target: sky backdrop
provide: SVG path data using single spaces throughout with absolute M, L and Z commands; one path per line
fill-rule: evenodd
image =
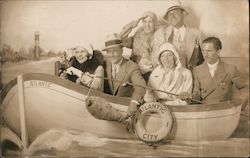
M 82 0 L 74 1 L 57 1 L 53 0 L 49 1 L 39 1 L 35 0 L 25 1 L 20 0 L 18 1 L 1 1 L 1 46 L 4 44 L 10 44 L 16 51 L 23 47 L 27 49 L 34 44 L 34 35 L 35 31 L 40 31 L 40 46 L 46 51 L 52 50 L 61 51 L 75 46 L 79 44 L 83 41 L 89 41 L 93 44 L 95 48 L 100 49 L 104 47 L 105 38 L 107 34 L 121 31 L 122 27 L 131 21 L 137 19 L 146 11 L 150 10 L 155 12 L 160 20 L 162 16 L 166 11 L 168 7 L 176 3 L 175 0 L 164 0 L 144 1 L 140 0 L 134 1 L 129 0 L 125 1 L 86 1 Z M 237 57 L 248 56 L 249 48 L 249 15 L 248 0 L 181 0 L 184 7 L 188 10 L 189 14 L 186 18 L 186 24 L 199 29 L 203 32 L 205 36 L 217 36 L 222 40 L 223 46 L 222 56 L 230 56 Z

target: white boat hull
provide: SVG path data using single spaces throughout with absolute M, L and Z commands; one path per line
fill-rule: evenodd
M 116 122 L 112 121 L 98 120 L 91 115 L 86 108 L 85 104 L 85 100 L 89 91 L 84 87 L 57 77 L 43 74 L 30 74 L 24 76 L 24 92 L 26 113 L 27 131 L 31 142 L 39 135 L 48 130 L 55 128 L 81 131 L 94 133 L 104 137 L 127 139 L 133 139 L 136 137 L 127 131 L 124 126 Z M 221 103 L 223 104 L 209 105 L 198 105 L 176 106 L 169 106 L 175 121 L 172 131 L 173 135 L 172 139 L 185 140 L 213 140 L 224 139 L 229 137 L 237 127 L 239 121 L 241 109 L 241 105 L 233 105 L 229 103 Z M 2 103 L 1 107 L 2 109 L 3 118 L 10 128 L 20 136 L 20 124 L 18 100 L 18 93 L 16 81 L 12 81 L 4 91 Z M 125 112 L 130 98 L 120 98 L 101 93 L 95 90 L 91 90 L 90 95 L 96 95 L 105 99 L 113 106 Z

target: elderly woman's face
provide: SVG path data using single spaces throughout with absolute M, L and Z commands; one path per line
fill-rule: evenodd
M 155 26 L 155 25 L 152 18 L 148 16 L 149 17 L 144 18 L 142 21 L 144 31 L 148 33 L 153 32 L 154 32 Z
M 172 68 L 175 66 L 176 57 L 175 56 L 171 51 L 163 51 L 165 52 L 161 53 L 160 57 L 160 61 L 163 66 L 163 67 Z
M 78 62 L 81 64 L 88 60 L 88 55 L 89 55 L 88 51 L 84 48 L 80 46 L 78 46 L 77 48 L 76 46 L 74 53 L 75 51 L 75 56 Z

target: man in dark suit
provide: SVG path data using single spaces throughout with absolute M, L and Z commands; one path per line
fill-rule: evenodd
M 122 46 L 122 42 L 120 36 L 117 34 L 112 34 L 107 37 L 107 41 L 105 43 L 105 48 L 102 50 L 107 52 L 106 72 L 108 79 L 108 87 L 112 95 L 122 97 L 131 97 L 131 102 L 128 108 L 127 112 L 128 116 L 129 116 L 133 115 L 136 111 L 138 107 L 138 106 L 142 104 L 144 95 L 145 95 L 145 88 L 146 84 L 141 74 L 139 66 L 135 63 L 129 60 L 125 59 L 122 55 L 123 51 Z M 126 82 L 132 83 L 134 85 L 126 84 Z M 138 86 L 135 85 L 140 85 Z
M 222 45 L 220 40 L 216 37 L 209 37 L 202 41 L 202 51 L 205 61 L 203 64 L 198 66 L 193 69 L 194 84 L 192 96 L 191 98 L 197 100 L 203 101 L 205 103 L 220 102 L 225 101 L 233 99 L 232 98 L 233 87 L 241 91 L 239 92 L 247 91 L 247 85 L 241 77 L 239 72 L 235 66 L 225 63 L 220 60 L 219 55 L 222 49 Z

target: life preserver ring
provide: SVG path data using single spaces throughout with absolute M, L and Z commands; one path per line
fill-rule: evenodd
M 143 141 L 147 143 L 155 143 L 160 142 L 168 137 L 168 136 L 171 131 L 173 124 L 173 118 L 171 114 L 171 112 L 167 106 L 157 102 L 153 102 L 149 103 L 146 103 L 139 107 L 139 113 L 135 122 L 134 125 L 135 132 L 138 138 Z M 160 128 L 156 128 L 158 129 L 150 132 L 144 127 L 146 126 L 153 126 L 157 125 L 158 126 L 161 122 Z M 155 122 L 150 122 L 154 124 L 147 124 L 147 122 L 145 122 L 151 118 L 149 117 L 153 117 L 153 120 L 155 120 Z

